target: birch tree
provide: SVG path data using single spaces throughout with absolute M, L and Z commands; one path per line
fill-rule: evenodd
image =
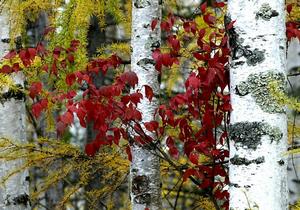
M 159 84 L 158 83 L 157 73 L 154 67 L 154 62 L 152 58 L 152 48 L 157 47 L 157 43 L 160 43 L 160 30 L 158 26 L 152 31 L 151 26 L 152 20 L 161 18 L 161 1 L 157 0 L 150 1 L 146 0 L 134 0 L 132 3 L 132 27 L 131 44 L 132 48 L 131 65 L 132 72 L 135 72 L 138 78 L 138 85 L 137 89 L 140 89 L 145 97 L 144 85 L 148 85 L 152 88 L 154 93 L 158 93 Z M 161 209 L 160 168 L 160 160 L 146 145 L 142 146 L 134 142 L 131 148 L 132 152 L 132 161 L 130 173 L 131 181 L 131 193 L 132 210 L 139 210 L 147 208 L 152 210 Z M 151 103 L 150 101 L 144 97 L 138 107 L 142 113 L 143 122 L 147 122 L 153 120 L 154 113 L 157 106 L 157 100 L 154 98 Z
M 20 91 L 15 91 L 5 86 L 1 91 L 0 100 L 1 98 L 0 111 L 0 138 L 6 138 L 11 139 L 17 142 L 26 142 L 25 121 L 25 113 L 24 94 Z M 17 174 L 12 176 L 0 189 L 0 209 L 13 210 L 23 210 L 30 209 L 29 196 L 29 180 L 28 171 L 24 170 Z M 0 43 L 0 54 L 2 58 L 9 51 L 9 34 L 8 17 L 3 13 L 0 17 L 0 24 L 1 28 L 0 35 L 1 40 Z M 22 161 L 18 160 L 19 161 L 0 161 L 0 177 L 5 177 L 9 171 L 14 170 L 20 166 Z M 24 79 L 22 73 L 19 72 L 12 75 L 12 78 L 15 84 L 20 87 L 23 86 Z
M 277 81 L 281 90 L 285 89 L 286 81 L 286 48 L 284 0 L 274 1 L 228 0 L 228 15 L 225 21 L 228 25 L 232 21 L 236 21 L 229 33 L 232 52 L 230 79 L 231 102 L 233 110 L 231 114 L 230 143 L 230 165 L 229 169 L 230 189 L 230 208 L 235 210 L 244 209 L 269 209 L 278 210 L 287 209 L 287 161 L 284 155 L 287 145 L 287 120 L 285 111 L 282 107 L 275 103 L 268 89 L 269 81 Z

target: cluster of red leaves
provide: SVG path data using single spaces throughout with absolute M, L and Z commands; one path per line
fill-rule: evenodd
M 224 164 L 225 160 L 229 155 L 226 145 L 227 133 L 226 129 L 220 130 L 221 124 L 229 124 L 228 113 L 231 109 L 231 107 L 228 94 L 224 93 L 224 89 L 228 84 L 228 73 L 227 68 L 230 51 L 227 44 L 228 38 L 224 33 L 224 29 L 217 29 L 210 34 L 206 34 L 206 30 L 197 27 L 197 24 L 193 21 L 183 21 L 183 27 L 187 35 L 189 34 L 196 39 L 199 49 L 197 52 L 191 52 L 196 61 L 201 61 L 205 63 L 205 66 L 199 66 L 197 70 L 190 73 L 189 77 L 185 82 L 186 91 L 172 97 L 168 105 L 159 105 L 158 114 L 162 122 L 162 126 L 158 128 L 162 136 L 166 127 L 171 127 L 180 131 L 178 136 L 168 136 L 166 143 L 169 149 L 169 153 L 174 158 L 178 158 L 181 152 L 188 157 L 193 166 L 185 171 L 182 178 L 186 180 L 191 176 L 200 181 L 199 188 L 210 191 L 217 200 L 224 201 L 223 207 L 227 209 L 229 195 L 227 191 L 223 190 L 228 181 L 227 173 Z M 167 42 L 170 47 L 170 53 L 160 54 L 157 57 L 158 51 L 154 51 L 153 57 L 156 62 L 156 70 L 161 71 L 162 65 L 168 67 L 177 62 L 178 53 L 180 49 L 180 43 L 176 36 L 171 34 L 167 37 Z M 215 19 L 210 13 L 203 16 L 205 22 L 210 26 L 214 25 Z M 210 163 L 204 163 L 199 161 L 199 155 L 204 155 L 209 158 Z M 182 113 L 184 109 L 184 116 L 179 117 L 176 113 Z M 192 128 L 192 124 L 200 125 L 197 129 Z M 180 144 L 183 144 L 183 152 L 180 151 Z M 205 5 L 200 8 L 205 12 Z M 222 176 L 224 181 L 219 181 Z M 203 37 L 208 37 L 208 41 Z M 214 40 L 222 40 L 217 42 Z
M 298 38 L 300 41 L 300 24 L 299 20 L 292 20 L 295 18 L 291 17 L 290 18 L 291 20 L 286 23 L 286 32 L 288 41 L 289 41 L 293 38 Z M 288 4 L 286 9 L 288 13 L 289 16 L 291 16 L 291 12 L 293 8 L 296 5 L 290 4 Z

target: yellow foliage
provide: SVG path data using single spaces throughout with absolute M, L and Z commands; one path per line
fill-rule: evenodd
M 9 139 L 1 138 L 0 141 L 0 160 L 11 161 L 21 159 L 23 160 L 22 165 L 10 171 L 3 177 L 1 177 L 1 184 L 5 183 L 11 176 L 28 168 L 36 167 L 47 173 L 47 175 L 39 185 L 36 191 L 32 192 L 30 196 L 33 202 L 38 199 L 39 196 L 53 185 L 62 180 L 67 181 L 70 174 L 76 172 L 79 176 L 77 182 L 65 192 L 64 196 L 56 208 L 61 209 L 69 200 L 71 196 L 79 192 L 80 189 L 89 184 L 99 170 L 101 173 L 101 183 L 104 185 L 98 189 L 94 189 L 86 192 L 87 200 L 91 202 L 91 205 L 97 201 L 97 199 L 104 198 L 111 195 L 123 182 L 127 176 L 129 165 L 128 161 L 120 151 L 115 150 L 107 152 L 103 151 L 99 152 L 95 157 L 88 157 L 76 147 L 53 139 L 40 138 L 35 142 L 23 144 L 15 142 Z M 54 165 L 56 169 L 53 170 Z
M 300 126 L 296 125 L 291 124 L 293 123 L 288 123 L 288 143 L 290 144 L 294 143 L 292 142 L 293 140 L 293 138 L 299 138 L 300 136 Z
M 287 20 L 290 21 L 296 21 L 294 20 L 298 21 L 297 20 L 299 21 L 300 17 L 300 2 L 297 0 L 286 0 L 286 5 L 292 4 L 293 5 L 292 10 L 290 14 L 290 15 L 287 16 Z
M 0 91 L 2 91 L 6 88 L 7 89 L 11 89 L 15 88 L 14 82 L 10 76 L 11 75 L 0 73 Z
M 294 110 L 299 112 L 300 110 L 300 102 L 295 98 L 290 97 L 286 95 L 287 94 L 282 91 L 281 91 L 278 89 L 279 85 L 277 81 L 271 81 L 269 85 L 269 89 L 271 94 L 277 102 L 280 105 L 284 106 L 286 105 L 289 109 Z
M 124 43 L 121 42 L 117 43 L 113 43 L 109 45 L 107 45 L 97 49 L 97 51 L 101 56 L 101 57 L 105 55 L 115 53 L 121 58 L 124 60 L 129 60 L 131 55 L 130 48 L 130 44 L 128 43 Z
M 298 200 L 296 204 L 290 206 L 290 209 L 293 210 L 300 210 L 300 200 Z

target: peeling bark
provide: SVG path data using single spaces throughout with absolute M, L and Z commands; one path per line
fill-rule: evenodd
M 131 68 L 137 75 L 139 80 L 137 89 L 141 89 L 144 96 L 144 98 L 138 106 L 138 109 L 142 112 L 143 122 L 145 122 L 153 120 L 155 110 L 158 104 L 157 99 L 154 98 L 150 104 L 149 100 L 145 97 L 144 85 L 149 85 L 157 95 L 159 88 L 157 73 L 154 66 L 155 64 L 152 58 L 152 46 L 160 46 L 160 35 L 159 22 L 153 32 L 150 26 L 153 19 L 157 19 L 160 20 L 161 14 L 161 8 L 159 0 L 134 0 L 132 3 L 132 32 L 131 45 L 133 50 L 131 60 Z M 133 155 L 130 173 L 131 192 L 130 192 L 132 207 L 133 210 L 139 210 L 147 208 L 154 210 L 162 209 L 161 200 L 160 163 L 159 159 L 147 145 L 143 146 L 133 143 L 131 150 Z
M 278 80 L 283 90 L 286 83 L 286 62 L 285 45 L 286 41 L 285 34 L 285 19 L 284 0 L 273 1 L 239 0 L 240 1 L 228 0 L 228 15 L 225 21 L 227 24 L 232 20 L 236 20 L 233 28 L 229 31 L 230 41 L 230 45 L 232 52 L 230 79 L 231 101 L 233 110 L 231 114 L 230 159 L 229 175 L 230 183 L 230 209 L 236 210 L 255 209 L 264 209 L 281 210 L 288 209 L 287 198 L 287 164 L 286 157 L 282 154 L 286 151 L 287 145 L 287 121 L 285 112 L 272 100 L 268 92 L 268 82 L 273 79 Z
M 0 138 L 2 137 L 11 139 L 17 142 L 26 142 L 26 137 L 25 122 L 26 120 L 24 99 L 24 95 L 20 93 L 11 93 L 10 90 L 1 90 L 1 98 L 2 100 L 0 104 Z M 27 169 L 13 176 L 6 182 L 5 186 L 1 186 L 0 191 L 0 209 L 11 210 L 29 210 L 30 208 L 28 174 Z M 1 28 L 0 33 L 0 37 L 2 41 L 0 43 L 0 56 L 3 57 L 8 51 L 9 47 L 8 43 L 2 40 L 8 40 L 9 35 L 9 31 L 7 18 L 4 13 L 0 17 L 0 22 Z M 23 160 L 12 161 L 6 162 L 1 159 L 0 166 L 0 177 L 4 176 L 10 171 L 16 168 L 21 166 Z M 24 79 L 22 73 L 18 73 L 11 76 L 16 84 L 23 87 Z

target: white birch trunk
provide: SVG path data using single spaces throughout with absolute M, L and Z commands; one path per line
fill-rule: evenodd
M 8 138 L 17 142 L 26 142 L 26 133 L 25 126 L 26 116 L 24 100 L 25 99 L 13 96 L 6 99 L 0 106 L 0 137 Z M 6 182 L 5 186 L 0 186 L 0 210 L 23 210 L 30 209 L 29 196 L 29 181 L 28 172 L 29 171 L 25 170 L 12 177 Z M 0 18 L 0 24 L 1 28 L 0 33 L 0 56 L 3 57 L 8 51 L 9 45 L 2 40 L 8 40 L 9 36 L 9 28 L 7 18 L 4 13 Z M 22 164 L 22 159 L 17 161 L 12 161 L 8 162 L 2 161 L 0 163 L 0 177 L 5 176 L 9 171 L 13 170 Z M 13 76 L 15 83 L 23 86 L 24 79 L 22 73 L 18 73 Z M 3 97 L 3 91 L 1 94 Z
M 230 45 L 232 49 L 232 56 L 230 74 L 230 86 L 232 107 L 230 133 L 230 165 L 229 169 L 230 187 L 230 209 L 239 210 L 251 209 L 270 210 L 281 210 L 288 209 L 287 174 L 287 163 L 286 158 L 283 154 L 287 147 L 287 120 L 285 112 L 272 98 L 268 91 L 268 81 L 277 80 L 283 90 L 286 84 L 286 49 L 284 0 L 271 1 L 267 0 L 228 0 L 228 17 L 225 22 L 236 20 L 233 29 L 229 30 L 230 40 Z
M 145 96 L 143 85 L 148 85 L 153 88 L 154 93 L 158 93 L 158 86 L 157 73 L 154 67 L 152 56 L 152 46 L 156 46 L 158 41 L 160 44 L 160 29 L 159 29 L 161 14 L 161 6 L 160 0 L 132 0 L 132 33 L 131 44 L 132 48 L 131 67 L 132 71 L 136 73 L 138 77 L 139 83 L 137 88 L 142 90 L 143 95 Z M 153 152 L 146 148 L 133 143 L 131 149 L 133 158 L 131 166 L 130 175 L 131 192 L 130 192 L 132 207 L 133 210 L 143 210 L 146 208 L 153 210 L 161 209 L 161 201 L 160 162 L 158 157 L 152 154 Z M 157 100 L 154 98 L 150 104 L 149 100 L 145 97 L 138 106 L 138 109 L 142 112 L 143 122 L 145 122 L 153 120 L 154 113 L 157 106 Z M 153 32 L 150 25 L 153 19 L 159 19 L 155 30 Z

